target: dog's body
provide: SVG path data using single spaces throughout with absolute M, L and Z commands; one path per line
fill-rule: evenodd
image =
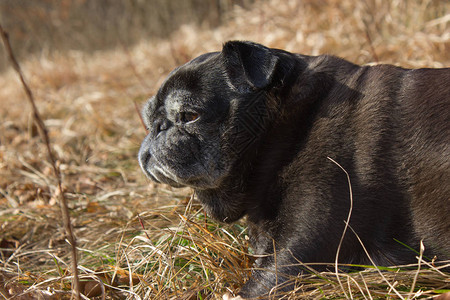
M 239 293 L 245 298 L 267 294 L 276 284 L 285 281 L 283 274 L 299 275 L 298 262 L 334 263 L 347 218 L 351 212 L 348 228 L 338 256 L 340 263 L 371 264 L 356 236 L 359 237 L 375 263 L 381 266 L 416 262 L 416 254 L 401 243 L 417 249 L 422 238 L 429 256 L 437 255 L 439 259 L 450 259 L 450 69 L 427 69 L 409 70 L 388 65 L 359 66 L 332 56 L 309 57 L 278 50 L 247 42 L 227 42 L 221 52 L 205 54 L 172 72 L 155 97 L 151 98 L 142 113 L 150 132 L 140 148 L 139 159 L 144 172 L 154 180 L 177 186 L 192 186 L 209 215 L 220 221 L 231 222 L 248 215 L 250 238 L 256 254 L 268 254 L 256 260 L 257 269 Z M 351 190 L 345 172 L 327 157 L 339 163 L 349 174 Z

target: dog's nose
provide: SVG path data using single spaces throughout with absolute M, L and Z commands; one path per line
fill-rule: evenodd
M 170 121 L 166 120 L 162 120 L 164 121 L 159 122 L 156 127 L 156 135 L 158 135 L 162 132 L 165 131 L 170 128 Z
M 151 168 L 152 170 L 152 165 L 150 162 L 152 155 L 150 149 L 151 136 L 150 134 L 146 136 L 146 137 L 142 143 L 138 154 L 138 158 L 139 164 L 142 170 L 147 177 L 154 181 L 159 183 L 160 182 L 152 173 Z
M 139 164 L 144 172 L 146 173 L 147 172 L 146 168 L 149 160 L 150 160 L 151 156 L 150 151 L 150 138 L 148 134 L 147 136 L 142 143 L 140 149 L 139 148 L 138 158 Z

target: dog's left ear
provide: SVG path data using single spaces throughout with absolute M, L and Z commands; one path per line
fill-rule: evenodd
M 231 41 L 224 44 L 221 55 L 223 56 L 225 66 L 227 74 L 232 85 L 239 91 L 258 90 L 263 89 L 271 83 L 279 58 L 271 52 L 269 48 L 255 43 L 243 41 Z

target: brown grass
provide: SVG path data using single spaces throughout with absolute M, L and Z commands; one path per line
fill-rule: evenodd
M 32 1 L 2 0 L 0 4 L 0 18 L 4 27 L 8 29 L 12 37 L 11 42 L 15 49 L 15 55 L 20 58 L 34 54 L 76 50 L 77 51 L 90 52 L 119 46 L 123 44 L 132 45 L 143 39 L 153 37 L 165 37 L 178 29 L 181 25 L 189 22 L 205 28 L 216 27 L 225 19 L 228 11 L 236 4 L 247 6 L 255 0 L 153 0 L 149 1 L 133 0 L 118 1 L 102 0 L 91 1 L 81 0 L 42 0 Z M 0 58 L 0 70 L 4 70 L 5 64 Z
M 38 107 L 45 121 L 62 175 L 64 192 L 69 204 L 80 255 L 79 268 L 85 294 L 110 299 L 218 299 L 225 291 L 235 291 L 247 279 L 253 258 L 247 243 L 244 222 L 229 226 L 217 225 L 206 217 L 198 203 L 190 200 L 192 192 L 188 189 L 178 190 L 149 183 L 138 168 L 136 156 L 140 142 L 145 134 L 135 110 L 133 101 L 141 103 L 154 92 L 171 69 L 203 52 L 219 50 L 223 42 L 230 39 L 248 39 L 268 45 L 306 54 L 332 53 L 358 63 L 386 62 L 409 67 L 441 67 L 450 65 L 450 3 L 443 1 L 352 1 L 348 0 L 294 1 L 269 0 L 257 2 L 248 11 L 236 6 L 224 24 L 214 29 L 201 29 L 195 25 L 185 25 L 166 38 L 143 40 L 137 44 L 89 54 L 75 51 L 39 55 L 23 61 L 22 67 L 36 98 Z M 0 299 L 65 298 L 70 298 L 70 254 L 56 199 L 57 182 L 47 161 L 45 148 L 38 136 L 21 86 L 12 70 L 7 70 L 0 75 L 0 294 Z M 450 289 L 450 276 L 428 262 L 421 262 L 420 270 L 415 266 L 382 269 L 382 277 L 375 267 L 352 273 L 311 273 L 298 281 L 298 289 L 285 298 L 402 298 L 417 298 L 434 295 Z

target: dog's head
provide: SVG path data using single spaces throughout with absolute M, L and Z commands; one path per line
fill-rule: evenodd
M 219 188 L 226 177 L 240 175 L 230 173 L 245 153 L 264 131 L 271 119 L 267 94 L 274 84 L 279 57 L 273 54 L 269 48 L 248 42 L 227 42 L 221 52 L 207 53 L 174 70 L 165 81 L 155 96 L 146 103 L 142 113 L 148 133 L 139 151 L 139 163 L 146 175 L 155 181 L 168 184 L 176 187 L 189 186 L 199 190 Z

